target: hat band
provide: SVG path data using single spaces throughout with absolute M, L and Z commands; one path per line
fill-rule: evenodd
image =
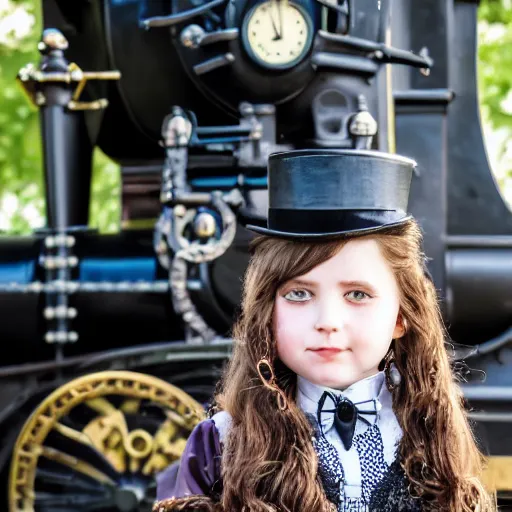
M 286 209 L 269 208 L 267 228 L 269 229 L 293 233 L 331 233 L 377 227 L 392 223 L 398 222 L 405 217 L 406 213 L 400 210 L 344 210 Z

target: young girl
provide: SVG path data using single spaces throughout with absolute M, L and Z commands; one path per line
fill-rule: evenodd
M 177 510 L 345 512 L 446 510 L 452 512 L 496 510 L 495 499 L 486 492 L 480 480 L 484 459 L 476 445 L 465 413 L 462 393 L 451 370 L 444 343 L 445 337 L 434 286 L 427 276 L 419 226 L 406 212 L 413 162 L 395 155 L 353 150 L 300 150 L 269 157 L 269 215 L 267 228 L 247 226 L 262 235 L 251 243 L 252 257 L 245 276 L 241 313 L 233 330 L 234 352 L 215 399 L 217 411 L 193 430 L 180 462 L 158 476 L 158 502 L 153 510 L 160 512 Z

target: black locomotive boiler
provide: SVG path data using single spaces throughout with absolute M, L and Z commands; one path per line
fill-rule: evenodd
M 248 262 L 249 223 L 266 223 L 266 163 L 269 153 L 296 148 L 372 149 L 402 154 L 418 161 L 409 206 L 423 228 L 430 271 L 442 301 L 443 314 L 453 340 L 452 359 L 467 378 L 463 386 L 477 433 L 489 458 L 488 483 L 504 501 L 512 496 L 512 215 L 496 188 L 486 155 L 478 111 L 476 80 L 476 1 L 457 0 L 135 0 L 43 0 L 44 29 L 39 46 L 41 62 L 25 65 L 16 78 L 40 111 L 46 193 L 47 226 L 26 237 L 0 237 L 0 335 L 7 347 L 1 361 L 0 466 L 6 482 L 4 508 L 10 511 L 150 511 L 154 497 L 154 475 L 179 457 L 188 435 L 203 413 L 231 348 L 229 334 L 240 298 L 241 277 Z M 120 165 L 122 182 L 122 227 L 118 234 L 99 234 L 88 227 L 92 152 L 96 146 Z

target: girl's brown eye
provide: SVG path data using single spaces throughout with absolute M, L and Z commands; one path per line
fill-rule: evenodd
M 308 294 L 310 293 L 305 290 L 293 289 L 295 290 L 290 290 L 289 292 L 284 295 L 284 298 L 293 302 L 304 302 L 308 300 L 308 296 L 300 295 L 301 293 L 304 294 Z M 299 296 L 294 299 L 295 298 L 288 298 L 289 295 L 292 294 L 299 292 Z

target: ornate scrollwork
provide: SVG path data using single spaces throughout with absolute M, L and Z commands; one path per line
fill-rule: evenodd
M 163 121 L 161 142 L 166 150 L 166 157 L 163 169 L 161 193 L 162 213 L 155 227 L 154 242 L 155 251 L 163 267 L 169 269 L 169 279 L 172 301 L 175 312 L 181 315 L 185 325 L 187 341 L 203 343 L 212 341 L 217 335 L 201 316 L 192 301 L 187 288 L 189 264 L 197 265 L 211 262 L 225 253 L 235 238 L 237 221 L 234 210 L 243 204 L 244 198 L 238 189 L 233 189 L 227 193 L 217 190 L 206 193 L 193 191 L 187 179 L 188 151 L 189 145 L 202 144 L 197 137 L 198 131 L 194 116 L 176 105 Z M 217 127 L 212 133 L 218 129 L 221 135 L 220 140 L 226 141 L 225 132 L 234 128 Z M 242 140 L 245 128 L 241 130 L 237 127 L 238 132 L 236 140 Z M 251 125 L 250 133 L 257 129 Z M 217 140 L 210 137 L 210 142 Z
M 179 458 L 191 430 L 204 416 L 204 408 L 181 389 L 155 377 L 134 372 L 110 371 L 91 374 L 74 380 L 57 389 L 40 404 L 27 421 L 20 433 L 15 446 L 10 471 L 9 494 L 9 512 L 21 512 L 55 510 L 121 510 L 137 512 L 151 509 L 154 498 L 150 491 L 154 484 L 154 475 Z

